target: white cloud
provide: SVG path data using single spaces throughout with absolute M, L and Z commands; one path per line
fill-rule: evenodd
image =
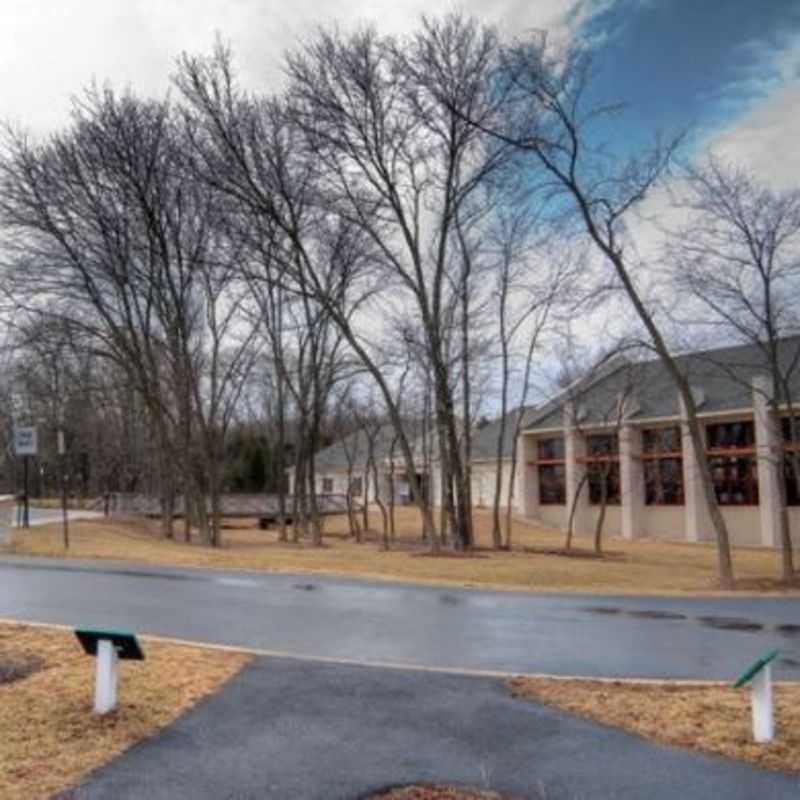
M 732 124 L 709 139 L 707 146 L 717 154 L 744 166 L 777 189 L 797 187 L 800 182 L 800 150 L 797 145 L 800 140 L 800 79 L 796 79 L 775 91 L 763 100 L 753 105 L 750 110 Z
M 470 0 L 460 4 L 433 7 L 425 0 L 329 0 L 324 4 L 314 0 L 293 0 L 284 3 L 259 0 L 61 0 L 2 0 L 0 7 L 0 101 L 0 117 L 39 131 L 51 129 L 64 122 L 70 106 L 70 97 L 81 92 L 92 80 L 118 87 L 129 85 L 141 93 L 161 93 L 168 89 L 176 58 L 182 51 L 209 51 L 217 34 L 232 45 L 244 81 L 253 88 L 274 89 L 282 80 L 281 61 L 283 52 L 319 24 L 337 23 L 346 27 L 362 22 L 375 22 L 385 31 L 400 32 L 414 28 L 422 14 L 460 8 L 498 25 L 504 33 L 518 34 L 532 28 L 548 28 L 560 39 L 571 37 L 589 16 L 616 0 Z
M 800 152 L 797 147 L 800 135 L 800 38 L 795 33 L 794 39 L 785 35 L 779 42 L 760 40 L 748 42 L 744 49 L 749 57 L 748 66 L 742 68 L 740 76 L 723 89 L 723 95 L 733 101 L 739 96 L 740 113 L 723 127 L 707 131 L 701 141 L 703 149 L 709 149 L 718 155 L 742 165 L 777 189 L 797 186 L 800 178 Z

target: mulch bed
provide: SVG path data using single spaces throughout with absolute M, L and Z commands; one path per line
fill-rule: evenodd
M 496 792 L 477 788 L 448 785 L 417 784 L 408 786 L 391 788 L 369 796 L 364 800 L 523 800 L 520 798 L 513 798 L 507 795 L 502 795 Z
M 568 550 L 562 547 L 551 548 L 536 546 L 526 546 L 522 548 L 524 552 L 541 555 L 554 555 L 568 558 L 585 559 L 591 559 L 611 561 L 623 561 L 627 560 L 626 554 L 620 552 L 610 551 L 605 551 L 599 554 L 592 550 L 572 547 Z
M 422 552 L 417 552 L 410 554 L 414 557 L 445 558 L 466 559 L 485 559 L 490 556 L 472 551 L 458 551 L 447 549 L 443 549 L 438 552 L 434 552 L 426 550 Z
M 0 655 L 0 685 L 11 683 L 15 681 L 20 680 L 40 670 L 43 666 L 44 660 L 38 657 L 30 656 L 14 656 Z

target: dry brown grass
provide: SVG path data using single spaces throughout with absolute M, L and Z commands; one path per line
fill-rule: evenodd
M 218 549 L 160 539 L 156 523 L 139 520 L 104 520 L 76 521 L 70 525 L 71 550 L 65 554 L 58 523 L 15 532 L 9 552 L 41 556 L 119 559 L 151 564 L 345 575 L 388 580 L 533 591 L 658 594 L 717 592 L 716 554 L 712 545 L 623 540 L 612 536 L 606 540 L 607 558 L 564 557 L 555 552 L 563 540 L 559 532 L 518 522 L 514 526 L 514 552 L 479 551 L 474 558 L 419 558 L 419 517 L 413 508 L 398 509 L 398 537 L 389 552 L 382 551 L 375 540 L 360 545 L 348 538 L 345 517 L 327 518 L 325 525 L 325 547 L 315 549 L 304 542 L 298 545 L 278 543 L 276 530 L 258 531 L 254 520 L 237 522 L 224 531 L 224 547 Z M 736 572 L 744 588 L 759 592 L 780 589 L 773 576 L 779 575 L 779 555 L 773 550 L 739 547 L 733 555 Z M 490 540 L 490 514 L 477 510 L 474 522 L 479 546 L 486 548 Z M 588 550 L 591 543 L 578 537 L 576 547 Z M 379 529 L 379 514 L 371 514 L 371 526 Z
M 87 657 L 69 631 L 21 625 L 0 624 L 0 658 L 26 659 L 34 657 L 43 659 L 42 669 L 16 681 L 0 685 L 0 796 L 5 800 L 44 798 L 79 781 L 82 776 L 166 725 L 237 672 L 250 658 L 240 653 L 145 641 L 146 661 L 120 663 L 119 708 L 100 718 L 92 713 L 94 659 Z M 174 668 L 176 658 L 180 658 L 181 669 Z
M 50 509 L 62 509 L 62 499 L 59 497 L 49 497 L 45 498 L 30 498 L 30 506 L 35 508 Z M 97 498 L 88 498 L 70 497 L 67 503 L 69 509 L 86 509 L 93 507 Z
M 561 708 L 569 712 L 603 723 L 619 727 L 653 741 L 743 760 L 768 769 L 800 773 L 800 684 L 777 684 L 774 688 L 776 716 L 776 739 L 767 745 L 752 742 L 749 689 L 736 690 L 726 685 L 692 685 L 647 683 L 605 682 L 586 680 L 558 680 L 520 677 L 509 682 L 514 695 Z

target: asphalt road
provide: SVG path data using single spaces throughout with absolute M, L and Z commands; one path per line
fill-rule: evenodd
M 597 676 L 732 679 L 753 659 L 775 645 L 782 650 L 775 677 L 800 679 L 800 600 L 793 598 L 700 599 L 533 595 L 372 583 L 318 577 L 186 570 L 147 569 L 124 564 L 45 561 L 7 558 L 0 561 L 0 617 L 92 627 L 126 628 L 138 632 L 282 652 L 302 657 L 463 670 L 488 670 Z
M 800 779 L 686 751 L 653 745 L 639 738 L 510 697 L 501 681 L 461 676 L 259 659 L 217 694 L 193 709 L 156 737 L 138 745 L 93 775 L 77 790 L 64 796 L 76 800 L 125 799 L 262 800 L 266 798 L 328 800 L 363 798 L 381 787 L 422 781 L 456 782 L 486 787 L 533 800 L 709 800 L 714 797 L 729 800 L 787 800 L 800 796 Z

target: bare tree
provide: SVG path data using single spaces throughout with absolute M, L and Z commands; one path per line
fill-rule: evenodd
M 454 204 L 479 181 L 486 168 L 482 166 L 460 175 L 476 152 L 475 138 L 450 115 L 449 129 L 436 128 L 444 120 L 433 115 L 423 123 L 408 116 L 420 95 L 408 92 L 406 80 L 394 87 L 382 77 L 387 68 L 409 70 L 408 56 L 399 54 L 390 41 L 367 34 L 342 42 L 328 34 L 291 62 L 293 111 L 290 118 L 275 105 L 251 103 L 236 90 L 226 53 L 220 53 L 211 61 L 185 58 L 179 85 L 204 126 L 196 141 L 207 179 L 260 216 L 277 224 L 289 242 L 282 261 L 285 276 L 304 280 L 303 291 L 312 293 L 339 327 L 353 351 L 378 384 L 399 438 L 399 445 L 432 547 L 437 545 L 429 509 L 416 483 L 410 444 L 402 432 L 402 422 L 379 364 L 374 361 L 353 319 L 354 307 L 375 291 L 375 281 L 385 287 L 384 275 L 394 275 L 420 303 L 436 362 L 440 439 L 463 476 L 456 419 L 440 323 L 450 232 Z M 436 190 L 442 177 L 445 207 L 433 237 L 435 258 L 430 259 L 421 232 L 424 196 Z M 328 261 L 318 259 L 318 230 L 332 212 L 336 216 L 346 252 L 339 246 L 334 271 Z M 377 94 L 357 107 L 347 107 L 346 96 L 364 81 Z M 347 298 L 341 290 L 356 278 L 362 282 L 362 293 Z M 425 132 L 418 148 L 408 139 L 413 129 Z M 366 266 L 364 245 L 370 246 L 369 277 L 357 271 Z M 360 114 L 374 114 L 374 124 L 361 129 Z M 433 162 L 422 158 L 421 145 L 431 146 Z M 377 264 L 388 265 L 389 272 L 376 276 Z M 370 162 L 367 151 L 377 145 L 376 160 Z M 464 74 L 466 98 L 470 99 L 470 83 Z M 461 496 L 458 519 L 466 517 Z M 445 145 L 457 136 L 454 153 Z M 409 261 L 396 249 L 405 246 Z M 313 66 L 323 59 L 325 70 Z
M 783 580 L 790 581 L 795 575 L 784 472 L 787 462 L 796 486 L 800 489 L 800 453 L 792 445 L 784 456 L 782 421 L 784 408 L 788 413 L 789 442 L 794 445 L 800 440 L 800 425 L 796 419 L 793 398 L 800 380 L 800 341 L 797 336 L 800 325 L 800 189 L 776 193 L 744 170 L 710 156 L 702 166 L 688 167 L 685 176 L 685 192 L 680 204 L 689 214 L 688 221 L 673 235 L 667 249 L 678 290 L 689 292 L 698 302 L 702 312 L 695 322 L 751 345 L 758 358 L 749 371 L 713 358 L 728 376 L 752 389 L 752 371 L 763 373 L 767 385 L 755 388 L 764 394 L 778 450 L 762 456 L 768 458 L 779 472 L 780 536 Z
M 43 145 L 34 145 L 22 134 L 11 131 L 6 136 L 6 154 L 0 163 L 2 190 L 0 217 L 6 232 L 5 245 L 13 260 L 10 287 L 20 306 L 66 322 L 94 341 L 94 348 L 127 370 L 154 423 L 163 457 L 160 468 L 164 533 L 171 536 L 176 489 L 174 463 L 185 476 L 189 462 L 176 458 L 187 437 L 179 435 L 181 424 L 189 424 L 191 397 L 187 374 L 198 309 L 194 295 L 194 266 L 207 255 L 209 196 L 186 179 L 180 139 L 169 104 L 91 90 L 75 110 L 72 126 Z
M 487 239 L 494 259 L 494 284 L 491 308 L 497 313 L 496 333 L 499 350 L 500 414 L 497 441 L 495 483 L 492 510 L 492 534 L 494 546 L 510 549 L 512 542 L 512 521 L 518 440 L 525 418 L 525 409 L 530 392 L 535 355 L 558 303 L 562 301 L 574 270 L 565 240 L 554 227 L 542 221 L 542 215 L 521 197 L 514 197 L 515 202 L 504 203 L 498 210 L 490 226 Z M 506 441 L 511 438 L 510 471 L 507 485 L 503 487 L 503 464 L 505 457 Z M 504 537 L 500 510 L 505 492 L 506 508 Z M 513 402 L 511 397 L 515 389 L 512 382 L 515 366 L 520 374 Z
M 678 391 L 696 456 L 698 472 L 717 541 L 719 583 L 724 588 L 734 587 L 729 533 L 717 502 L 709 465 L 704 455 L 704 435 L 689 381 L 674 357 L 660 327 L 656 308 L 648 303 L 641 283 L 645 270 L 630 242 L 626 224 L 636 207 L 664 177 L 681 138 L 657 145 L 643 156 L 626 159 L 612 158 L 601 147 L 593 146 L 592 123 L 613 109 L 585 109 L 585 98 L 590 66 L 584 55 L 573 53 L 564 58 L 553 57 L 544 37 L 504 46 L 501 57 L 501 84 L 505 93 L 506 124 L 493 128 L 477 118 L 472 123 L 518 151 L 520 157 L 529 156 L 549 180 L 552 196 L 569 199 L 581 228 L 601 258 L 607 264 L 638 317 L 648 339 Z

